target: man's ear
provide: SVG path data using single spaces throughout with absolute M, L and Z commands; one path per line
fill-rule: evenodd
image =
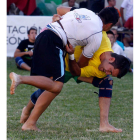
M 112 28 L 113 23 L 108 23 L 107 25 L 110 27 L 111 26 Z
M 111 63 L 115 61 L 115 57 L 110 57 L 109 59 L 109 63 L 110 61 Z
M 112 27 L 113 23 L 109 23 L 102 25 L 104 26 L 103 29 L 105 31 L 107 31 Z
M 113 23 L 108 23 L 103 25 L 106 27 L 108 27 L 112 26 Z

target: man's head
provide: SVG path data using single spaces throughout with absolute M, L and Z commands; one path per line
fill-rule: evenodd
M 75 1 L 77 0 L 68 0 L 69 7 L 73 7 L 75 5 Z
M 120 78 L 124 76 L 129 70 L 131 63 L 131 61 L 127 58 L 121 55 L 119 55 L 115 53 L 110 53 L 110 58 L 108 59 L 104 59 L 101 63 L 99 67 L 99 70 L 104 72 L 108 75 L 111 75 L 115 77 Z
M 34 43 L 35 42 L 35 38 L 37 34 L 37 28 L 34 26 L 33 26 L 28 30 L 27 34 L 28 32 L 28 37 L 29 41 Z
M 119 17 L 119 15 L 117 11 L 114 7 L 107 7 L 103 9 L 99 12 L 98 16 L 101 18 L 101 19 L 103 23 L 103 31 L 107 31 L 111 29 L 111 27 L 115 25 L 118 21 Z
M 110 30 L 106 32 L 108 37 L 109 38 L 111 43 L 111 47 L 113 47 L 115 41 L 115 37 L 114 33 Z
M 111 29 L 111 30 L 114 34 L 115 38 L 115 43 L 118 37 L 118 34 L 116 29 Z
M 107 0 L 108 3 L 110 7 L 114 7 L 116 4 L 116 0 Z

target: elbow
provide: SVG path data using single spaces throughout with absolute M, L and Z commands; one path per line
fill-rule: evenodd
M 80 74 L 78 73 L 70 73 L 74 76 L 80 76 Z
M 16 58 L 17 57 L 15 52 L 14 54 L 14 58 Z
M 79 71 L 70 71 L 73 76 L 80 76 L 81 74 L 81 72 Z

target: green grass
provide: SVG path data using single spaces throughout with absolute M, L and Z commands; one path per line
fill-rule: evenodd
M 14 95 L 10 95 L 10 86 L 11 82 L 9 78 L 9 73 L 13 71 L 19 74 L 24 75 L 29 75 L 29 71 L 20 70 L 16 68 L 14 59 L 8 58 L 7 61 L 7 139 L 10 140 L 71 140 L 133 140 L 133 74 L 129 73 L 121 79 L 113 78 L 114 82 L 113 89 L 113 95 L 110 108 L 109 121 L 112 125 L 118 128 L 122 128 L 123 132 L 121 133 L 102 133 L 98 131 L 99 127 L 99 115 L 98 96 L 94 92 L 94 91 L 98 92 L 98 88 L 96 88 L 89 84 L 85 83 L 76 84 L 73 79 L 64 85 L 62 92 L 61 92 L 42 115 L 39 119 L 37 123 L 38 128 L 42 130 L 42 132 L 28 131 L 21 131 L 22 124 L 19 123 L 21 112 L 23 107 L 29 102 L 30 96 L 37 88 L 29 85 L 20 85 L 18 86 Z

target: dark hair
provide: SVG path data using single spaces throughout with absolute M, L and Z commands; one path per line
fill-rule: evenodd
M 117 77 L 118 78 L 120 78 L 124 76 L 129 70 L 131 63 L 131 61 L 127 58 L 121 55 L 115 54 L 117 53 L 111 53 L 111 56 L 115 58 L 115 61 L 111 63 L 110 64 L 114 66 L 114 69 L 119 69 L 119 73 Z
M 27 34 L 28 33 L 29 36 L 31 30 L 36 30 L 37 32 L 37 28 L 34 26 L 33 26 L 28 30 Z
M 115 34 L 110 30 L 105 33 L 110 34 L 112 34 L 115 38 Z
M 111 1 L 112 0 L 107 0 L 107 2 Z
M 98 16 L 102 19 L 104 24 L 113 23 L 113 25 L 112 26 L 116 24 L 118 22 L 119 16 L 118 11 L 113 7 L 107 7 L 103 9 L 99 12 Z

